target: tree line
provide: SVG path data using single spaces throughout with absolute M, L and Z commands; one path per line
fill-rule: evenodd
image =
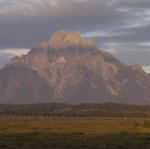
M 61 103 L 40 103 L 36 104 L 32 104 L 28 105 L 21 104 L 23 105 L 5 104 L 0 104 L 0 116 L 35 116 L 54 117 L 118 117 L 145 118 L 149 118 L 150 116 L 150 105 L 129 105 L 125 104 L 109 103 L 86 103 L 78 105 L 74 105 Z

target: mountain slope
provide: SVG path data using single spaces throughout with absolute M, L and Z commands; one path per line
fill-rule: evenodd
M 76 104 L 84 102 L 106 102 L 110 101 L 115 102 L 124 102 L 136 104 L 145 104 L 150 103 L 150 77 L 142 69 L 139 65 L 128 66 L 122 63 L 109 53 L 105 51 L 100 51 L 97 47 L 95 41 L 83 39 L 79 34 L 71 32 L 66 32 L 61 30 L 55 33 L 49 41 L 36 44 L 31 50 L 28 54 L 21 57 L 16 57 L 10 61 L 0 73 L 0 101 L 7 102 L 23 103 L 44 102 L 65 102 L 72 103 Z M 20 76 L 13 80 L 13 82 L 11 81 L 13 77 L 12 74 L 13 73 Z M 18 82 L 25 82 L 18 86 Z M 7 82 L 3 82 L 4 79 Z
M 1 103 L 16 103 L 20 104 L 25 103 L 30 103 L 41 102 L 41 98 L 43 101 L 44 102 L 48 102 L 50 97 L 52 93 L 46 81 L 42 79 L 41 78 L 37 73 L 31 69 L 22 67 L 14 66 L 10 66 L 10 67 L 3 69 L 5 70 L 0 71 L 0 95 Z

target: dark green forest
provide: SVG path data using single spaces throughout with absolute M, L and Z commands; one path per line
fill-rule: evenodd
M 150 105 L 129 105 L 125 104 L 109 103 L 100 103 L 102 104 L 90 103 L 86 104 L 74 105 L 59 103 L 37 103 L 39 104 L 22 105 L 4 104 L 0 104 L 0 116 L 35 116 L 54 117 L 118 117 L 145 118 L 149 118 L 150 116 Z

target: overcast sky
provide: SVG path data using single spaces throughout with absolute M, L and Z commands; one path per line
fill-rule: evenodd
M 96 40 L 99 48 L 103 50 L 108 50 L 120 60 L 128 64 L 139 64 L 143 66 L 150 66 L 150 0 L 0 0 L 0 67 L 3 67 L 6 62 L 13 56 L 17 55 L 21 55 L 23 53 L 27 53 L 28 49 L 30 49 L 34 43 L 42 41 L 48 40 L 52 34 L 54 32 L 58 30 L 63 29 L 67 31 L 75 31 L 80 33 L 83 37 L 90 38 Z M 145 68 L 149 69 L 148 67 Z

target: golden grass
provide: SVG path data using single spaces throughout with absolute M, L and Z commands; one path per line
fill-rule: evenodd
M 42 133 L 63 134 L 74 134 L 95 135 L 99 135 L 117 133 L 125 133 L 144 134 L 150 134 L 150 119 L 142 119 L 137 118 L 133 119 L 129 118 L 128 119 L 124 118 L 54 118 L 34 117 L 0 117 L 0 134 L 27 133 Z

